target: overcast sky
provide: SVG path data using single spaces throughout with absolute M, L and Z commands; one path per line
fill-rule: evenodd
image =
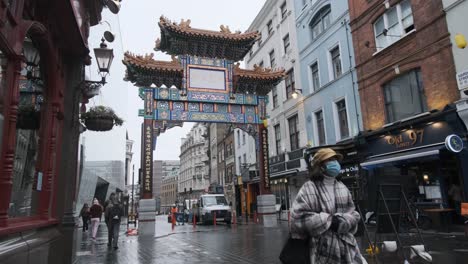
M 88 131 L 84 133 L 86 145 L 86 160 L 125 160 L 125 131 L 128 130 L 129 138 L 135 141 L 133 149 L 134 155 L 133 161 L 136 171 L 139 167 L 140 155 L 140 128 L 142 120 L 138 115 L 138 110 L 144 106 L 138 95 L 138 88 L 129 83 L 123 81 L 125 70 L 122 60 L 124 51 L 130 51 L 137 54 L 155 53 L 156 59 L 170 60 L 170 57 L 160 52 L 154 52 L 155 40 L 161 35 L 157 24 L 161 15 L 178 22 L 182 19 L 191 19 L 191 27 L 207 29 L 218 31 L 220 25 L 228 25 L 232 31 L 238 30 L 245 31 L 249 26 L 265 2 L 265 0 L 145 0 L 134 0 L 132 1 L 122 1 L 122 8 L 117 16 L 104 9 L 103 20 L 109 22 L 112 31 L 117 35 L 115 41 L 107 46 L 114 49 L 115 57 L 107 78 L 108 82 L 103 88 L 100 95 L 92 99 L 88 106 L 103 105 L 112 107 L 125 121 L 123 127 L 116 128 L 109 132 L 92 132 Z M 172 128 L 159 137 L 154 155 L 154 160 L 179 160 L 181 138 L 186 136 L 193 123 L 186 123 L 183 128 Z M 90 48 L 98 47 L 103 32 L 110 29 L 106 23 L 92 27 L 89 43 Z M 95 60 L 92 67 L 86 71 L 90 79 L 99 80 L 95 67 Z

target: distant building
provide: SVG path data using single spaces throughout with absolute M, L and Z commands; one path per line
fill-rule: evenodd
M 174 171 L 179 171 L 180 163 L 178 160 L 154 160 L 153 163 L 153 194 L 157 204 L 157 211 L 160 211 L 161 206 L 165 206 L 165 201 L 163 201 L 164 193 L 163 184 L 164 186 L 164 180 L 168 174 Z M 174 203 L 175 200 L 171 202 Z
M 209 158 L 208 154 L 209 146 L 209 141 L 207 138 L 207 126 L 201 123 L 196 123 L 192 128 L 185 138 L 182 138 L 181 152 L 180 157 L 180 173 L 178 181 L 178 186 L 179 200 L 182 200 L 186 198 L 196 198 L 208 188 L 210 184 L 209 165 Z
M 257 173 L 256 162 L 256 145 L 255 138 L 246 132 L 238 128 L 234 130 L 235 165 L 235 173 L 236 181 L 241 184 L 236 184 L 236 198 L 235 207 L 237 215 L 244 215 L 247 209 L 246 195 L 244 189 L 242 182 L 247 182 L 254 178 Z M 240 176 L 241 181 L 237 180 Z
M 131 164 L 133 155 L 133 153 L 132 149 L 134 141 L 129 139 L 128 136 L 128 131 L 126 134 L 126 151 L 125 170 L 125 185 L 129 185 L 132 184 Z M 139 179 L 135 179 L 136 182 Z
M 162 181 L 161 205 L 161 211 L 165 212 L 174 204 L 177 199 L 178 195 L 178 180 L 180 169 L 178 165 L 177 167 L 173 167 L 171 171 L 167 171 Z
M 115 160 L 113 161 L 85 161 L 81 179 L 79 193 L 76 206 L 77 210 L 77 215 L 83 204 L 86 203 L 91 204 L 94 197 L 103 203 L 108 199 L 109 195 L 113 192 L 117 194 L 120 200 L 125 189 L 124 179 L 125 169 L 124 161 Z
M 236 173 L 235 168 L 236 170 L 235 161 L 234 132 L 233 128 L 229 125 L 223 124 L 221 129 L 218 130 L 217 138 L 218 142 L 218 155 L 219 157 L 217 166 L 218 168 L 218 177 L 220 181 L 219 184 L 223 187 L 226 198 L 228 201 L 233 203 L 233 206 L 235 206 L 235 191 Z

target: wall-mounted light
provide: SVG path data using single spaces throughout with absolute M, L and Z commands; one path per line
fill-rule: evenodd
M 464 35 L 459 33 L 457 34 L 456 34 L 454 38 L 455 40 L 455 44 L 456 44 L 458 48 L 463 49 L 467 46 L 467 42 Z
M 38 76 L 37 76 L 39 65 L 40 60 L 40 56 L 39 52 L 35 46 L 34 45 L 31 39 L 27 38 L 26 37 L 23 43 L 23 54 L 26 65 L 27 75 L 27 79 L 29 80 L 33 79 L 37 79 L 40 77 Z
M 424 174 L 423 177 L 424 181 L 429 181 L 429 176 L 426 174 Z
M 98 23 L 101 24 L 107 24 L 109 28 L 109 30 L 104 32 L 103 35 L 104 39 L 109 42 L 111 43 L 115 40 L 115 36 L 112 32 L 112 29 L 110 23 L 106 21 L 102 21 Z
M 292 94 L 291 93 L 292 98 L 296 99 L 300 93 L 301 95 L 302 93 L 302 89 L 295 89 Z
M 121 5 L 120 2 L 122 1 L 118 0 L 103 0 L 103 4 L 114 14 L 117 14 L 120 10 Z

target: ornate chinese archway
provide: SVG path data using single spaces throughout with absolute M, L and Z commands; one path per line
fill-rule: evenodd
M 129 52 L 125 53 L 123 62 L 127 68 L 125 80 L 129 81 L 139 88 L 139 94 L 144 102 L 144 109 L 139 110 L 139 115 L 144 118 L 143 165 L 143 198 L 152 199 L 152 151 L 154 136 L 173 126 L 186 122 L 229 123 L 257 135 L 257 153 L 260 171 L 260 195 L 269 191 L 268 152 L 263 149 L 268 147 L 267 132 L 263 122 L 266 118 L 266 107 L 269 91 L 285 77 L 284 69 L 273 70 L 255 66 L 252 70 L 240 68 L 238 61 L 242 60 L 259 37 L 259 32 L 242 33 L 239 31 L 232 33 L 227 26 L 220 25 L 220 31 L 214 31 L 192 28 L 189 20 L 175 23 L 161 16 L 159 24 L 161 31 L 161 39 L 156 40 L 155 50 L 172 55 L 172 61 L 155 61 L 153 53 L 141 56 Z

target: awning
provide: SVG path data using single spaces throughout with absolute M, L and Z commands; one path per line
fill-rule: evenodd
M 291 176 L 296 174 L 300 171 L 298 169 L 294 169 L 292 170 L 288 170 L 280 172 L 275 173 L 271 173 L 270 178 L 274 178 L 283 177 L 281 176 L 286 177 Z
M 405 151 L 395 153 L 395 152 L 383 155 L 373 156 L 369 157 L 366 161 L 360 164 L 363 168 L 367 168 L 381 164 L 406 160 L 414 159 L 424 157 L 434 156 L 434 158 L 439 155 L 439 151 L 443 148 L 443 145 L 438 144 L 435 146 L 428 147 L 416 149 L 412 149 Z

